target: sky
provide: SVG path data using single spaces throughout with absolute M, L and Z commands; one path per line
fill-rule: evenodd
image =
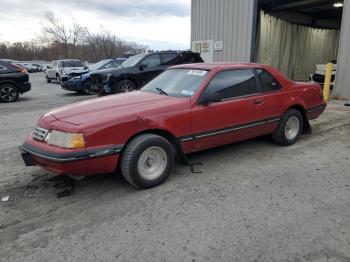
M 190 8 L 191 0 L 130 0 L 57 0 L 0 0 L 1 9 L 0 16 L 0 42 L 7 41 L 12 42 L 21 41 L 30 41 L 40 34 L 41 27 L 44 23 L 44 14 L 51 11 L 67 25 L 76 22 L 94 32 L 101 30 L 101 26 L 106 30 L 112 32 L 125 41 L 132 41 L 141 44 L 147 45 L 152 49 L 160 50 L 173 49 L 190 49 Z

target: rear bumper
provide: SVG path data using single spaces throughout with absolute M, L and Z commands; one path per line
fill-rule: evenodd
M 63 174 L 81 176 L 108 173 L 114 172 L 116 169 L 122 147 L 121 145 L 110 146 L 91 149 L 83 149 L 85 150 L 71 152 L 68 150 L 64 153 L 60 153 L 44 150 L 27 143 L 24 143 L 19 149 L 26 166 L 32 166 L 37 165 L 52 172 L 59 174 Z
M 18 85 L 18 89 L 19 89 L 18 91 L 22 94 L 31 90 L 31 84 L 29 81 Z
M 306 118 L 310 120 L 315 119 L 321 115 L 326 109 L 327 108 L 327 104 L 325 103 L 323 104 L 309 108 L 306 111 Z

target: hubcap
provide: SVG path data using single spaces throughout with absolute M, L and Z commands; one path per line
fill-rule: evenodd
M 161 148 L 156 146 L 152 146 L 154 147 L 147 148 L 141 155 L 138 161 L 138 171 L 141 177 L 147 180 L 154 180 L 158 178 L 162 175 L 166 168 L 167 164 L 167 155 L 165 151 Z
M 10 102 L 15 100 L 17 95 L 17 91 L 12 87 L 11 86 L 7 86 L 3 88 L 2 88 L 0 92 L 0 94 L 1 98 L 5 101 Z
M 295 116 L 293 116 L 289 118 L 285 126 L 285 136 L 288 140 L 292 140 L 296 138 L 299 132 L 300 124 L 299 118 Z
M 134 86 L 132 84 L 128 83 L 123 83 L 123 85 L 121 87 L 120 91 L 123 92 L 130 92 L 134 90 Z

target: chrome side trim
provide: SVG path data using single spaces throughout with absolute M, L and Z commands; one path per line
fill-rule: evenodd
M 180 137 L 179 140 L 181 142 L 186 142 L 191 141 L 197 139 L 223 134 L 232 132 L 244 129 L 258 126 L 271 123 L 278 122 L 280 119 L 280 117 L 273 118 L 250 123 L 242 125 L 235 126 L 217 130 L 209 131 L 204 133 L 188 135 L 183 137 Z

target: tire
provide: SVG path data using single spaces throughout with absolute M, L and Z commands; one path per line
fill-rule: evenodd
M 90 90 L 89 92 L 89 87 L 91 83 L 89 79 L 85 80 L 82 84 L 82 88 L 81 86 L 82 90 L 81 88 L 81 93 L 87 95 L 91 95 Z
M 129 80 L 123 80 L 119 81 L 119 82 L 117 86 L 117 92 L 120 93 L 130 92 L 136 90 L 136 84 L 133 82 Z
M 278 128 L 275 131 L 272 136 L 273 139 L 276 143 L 284 146 L 288 146 L 292 145 L 297 141 L 301 134 L 303 129 L 303 117 L 301 112 L 295 109 L 289 109 L 283 116 L 280 121 Z
M 51 83 L 51 78 L 50 80 L 46 74 L 46 79 L 47 83 Z
M 136 188 L 144 189 L 154 187 L 164 182 L 168 177 L 173 169 L 175 161 L 175 155 L 174 150 L 170 142 L 166 139 L 160 136 L 153 134 L 142 134 L 131 140 L 127 145 L 122 155 L 120 164 L 121 168 L 121 172 L 126 181 Z
M 16 86 L 11 84 L 4 84 L 0 85 L 0 101 L 7 103 L 14 102 L 18 100 L 19 96 L 19 92 Z
M 61 77 L 58 75 L 56 75 L 56 80 L 59 85 L 61 84 Z

